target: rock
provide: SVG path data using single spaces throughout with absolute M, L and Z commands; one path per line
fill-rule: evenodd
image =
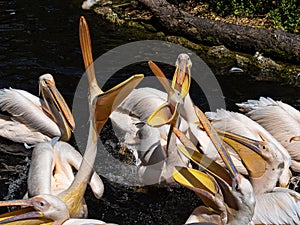
M 250 61 L 252 61 L 248 58 L 244 56 L 237 54 L 236 53 L 236 57 L 235 55 L 238 64 L 244 66 L 246 64 L 250 64 Z
M 117 14 L 117 13 L 114 12 L 111 7 L 107 6 L 104 6 L 100 7 L 96 7 L 94 10 L 96 13 L 100 15 L 107 20 L 112 23 L 117 24 L 123 24 L 125 21 L 119 18 Z
M 258 52 L 257 51 L 253 57 L 254 62 L 256 62 L 257 66 L 258 66 L 261 68 L 278 69 L 277 70 L 281 69 L 281 66 L 271 59 L 263 56 L 263 55 Z
M 224 58 L 231 57 L 229 58 L 233 57 L 233 56 L 232 52 L 223 45 L 219 45 L 221 46 L 216 46 L 210 47 L 207 53 L 208 55 L 213 56 L 217 58 L 222 58 L 226 57 Z
M 166 40 L 173 43 L 179 44 L 188 48 L 196 50 L 202 50 L 202 49 L 201 45 L 199 45 L 190 41 L 187 39 L 183 37 L 175 36 L 168 36 L 167 35 Z

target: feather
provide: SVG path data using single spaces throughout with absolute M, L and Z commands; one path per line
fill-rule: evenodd
M 11 114 L 13 119 L 25 125 L 32 131 L 38 130 L 45 135 L 50 137 L 54 137 L 61 136 L 61 133 L 57 125 L 48 117 L 44 114 L 42 110 L 23 94 L 18 91 L 15 91 L 15 89 L 2 89 L 0 92 L 0 109 L 7 112 Z

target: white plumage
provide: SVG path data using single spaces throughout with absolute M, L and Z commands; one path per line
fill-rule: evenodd
M 291 168 L 296 171 L 300 173 L 300 142 L 296 141 L 290 142 L 290 139 L 295 136 L 299 136 L 300 132 L 300 112 L 291 106 L 287 104 L 280 101 L 274 101 L 273 99 L 261 97 L 259 100 L 249 100 L 243 103 L 237 104 L 240 108 L 241 111 L 247 113 L 245 114 L 258 123 L 262 126 L 271 134 L 286 148 L 292 159 L 292 163 Z

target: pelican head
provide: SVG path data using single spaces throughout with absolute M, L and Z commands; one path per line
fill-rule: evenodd
M 186 54 L 183 53 L 178 55 L 177 60 L 175 64 L 176 65 L 176 69 L 174 73 L 171 86 L 169 82 L 164 74 L 160 69 L 154 62 L 150 61 L 148 63 L 150 68 L 155 75 L 159 80 L 167 92 L 168 94 L 168 101 L 162 105 L 156 110 L 152 114 L 148 119 L 147 122 L 150 126 L 159 127 L 166 124 L 170 124 L 175 125 L 177 121 L 179 111 L 183 107 L 179 107 L 179 105 L 183 105 L 185 96 L 189 93 L 189 91 L 191 80 L 191 69 L 192 63 L 190 57 Z
M 190 86 L 191 80 L 191 69 L 192 63 L 190 58 L 187 54 L 181 53 L 183 54 L 179 54 L 175 65 L 176 65 L 176 69 L 173 77 L 172 84 L 172 88 L 175 90 L 179 91 L 180 94 L 181 92 L 181 97 L 183 98 L 188 94 Z
M 0 216 L 0 224 L 9 223 L 16 221 L 23 221 L 28 220 L 29 224 L 34 224 L 34 220 L 40 219 L 43 221 L 52 220 L 54 225 L 61 224 L 65 221 L 69 219 L 69 212 L 65 203 L 58 198 L 52 195 L 38 195 L 29 199 L 6 201 L 0 202 L 0 206 L 21 206 L 26 207 L 19 210 L 4 214 Z
M 253 188 L 249 180 L 244 177 L 240 174 L 238 172 L 232 180 L 232 193 L 236 198 L 236 199 L 241 201 L 241 206 L 242 205 L 248 205 L 251 209 L 252 213 L 254 212 L 255 202 L 255 198 L 253 194 Z M 241 200 L 247 199 L 247 204 L 246 204 Z M 242 196 L 243 194 L 244 196 L 244 197 Z
M 57 89 L 55 83 L 54 78 L 49 74 L 45 74 L 39 77 L 39 91 L 42 95 L 44 100 L 43 105 L 43 109 L 53 121 L 57 124 L 60 129 L 62 134 L 61 136 L 61 140 L 65 141 L 69 140 L 72 132 L 75 128 L 75 124 L 73 116 L 63 97 Z

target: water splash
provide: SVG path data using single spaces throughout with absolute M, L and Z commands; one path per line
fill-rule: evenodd
M 20 188 L 23 183 L 26 183 L 28 170 L 29 169 L 30 161 L 31 161 L 27 156 L 24 161 L 27 163 L 24 165 L 17 166 L 16 168 L 18 175 L 17 179 L 11 178 L 5 183 L 9 185 L 7 195 L 2 199 L 7 200 L 15 199 L 17 194 L 21 193 L 20 192 Z

